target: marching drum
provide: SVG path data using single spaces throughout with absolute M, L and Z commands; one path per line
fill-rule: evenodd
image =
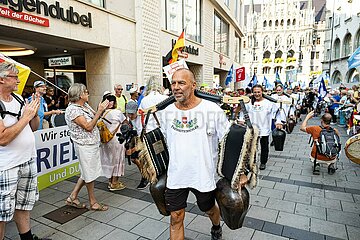
M 360 164 L 360 134 L 358 134 L 351 137 L 346 141 L 345 148 L 345 153 L 349 160 L 353 161 L 355 163 Z

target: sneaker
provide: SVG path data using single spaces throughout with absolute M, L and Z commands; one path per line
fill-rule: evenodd
M 333 175 L 335 173 L 336 169 L 334 165 L 334 163 L 331 163 L 328 167 L 328 173 L 329 175 Z
M 114 184 L 111 184 L 109 190 L 111 191 L 115 191 L 125 189 L 126 187 L 122 182 L 118 182 Z
M 139 185 L 137 187 L 138 190 L 143 190 L 144 189 L 150 184 L 148 180 L 144 178 L 142 178 Z
M 260 166 L 259 170 L 260 169 L 261 170 L 265 170 L 266 168 L 266 164 L 261 163 Z
M 315 175 L 320 175 L 320 164 L 318 163 L 314 166 L 313 173 Z
M 52 240 L 49 238 L 39 238 L 37 235 L 33 234 L 33 239 L 36 240 Z
M 222 228 L 220 225 L 219 229 L 215 230 L 213 226 L 211 229 L 211 240 L 221 240 L 222 238 Z

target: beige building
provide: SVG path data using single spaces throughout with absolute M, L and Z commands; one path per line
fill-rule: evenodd
M 39 0 L 37 1 L 1 1 L 0 6 L 0 51 L 20 62 L 29 66 L 32 70 L 54 82 L 64 88 L 68 88 L 71 83 L 78 82 L 86 84 L 92 96 L 91 103 L 97 102 L 105 90 L 112 90 L 113 83 L 121 83 L 124 88 L 135 84 L 142 86 L 150 76 L 156 75 L 163 84 L 168 86 L 167 79 L 161 80 L 164 62 L 163 58 L 171 49 L 183 28 L 186 28 L 186 45 L 185 52 L 187 64 L 196 74 L 198 83 L 206 83 L 212 86 L 214 79 L 218 79 L 220 85 L 224 85 L 227 72 L 233 63 L 235 69 L 241 65 L 241 41 L 243 36 L 241 19 L 243 8 L 243 0 L 120 0 L 64 0 L 60 1 L 50 0 Z M 27 85 L 31 86 L 34 80 L 39 78 L 31 73 Z M 13 51 L 26 49 L 34 53 L 24 56 L 20 51 Z
M 326 0 L 288 0 L 264 1 L 258 5 L 259 1 L 250 0 L 255 4 L 245 5 L 246 21 L 244 51 L 244 63 L 249 73 L 250 77 L 255 73 L 259 82 L 263 82 L 264 76 L 270 81 L 274 83 L 277 71 L 283 84 L 290 81 L 297 85 L 303 82 L 307 84 L 321 74 L 322 70 L 322 63 L 324 51 L 325 29 L 325 18 Z

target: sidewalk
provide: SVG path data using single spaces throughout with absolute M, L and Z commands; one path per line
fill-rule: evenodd
M 334 175 L 328 175 L 327 168 L 321 166 L 321 172 L 319 176 L 312 175 L 312 165 L 309 160 L 310 147 L 308 143 L 309 136 L 299 131 L 300 122 L 292 134 L 288 134 L 283 152 L 275 152 L 272 146 L 266 170 L 260 171 L 260 178 L 258 187 L 251 191 L 251 206 L 245 220 L 243 228 L 233 231 L 223 224 L 223 239 L 229 240 L 234 239 L 320 239 L 324 240 L 337 239 L 360 239 L 360 166 L 349 161 L 343 152 L 338 163 L 338 169 Z M 107 182 L 105 178 L 98 179 L 95 186 L 95 193 L 99 201 L 109 205 L 110 209 L 105 212 L 95 212 L 89 211 L 64 224 L 60 224 L 44 218 L 45 214 L 64 206 L 64 201 L 74 186 L 77 178 L 68 180 L 41 191 L 39 200 L 32 212 L 32 232 L 42 237 L 49 237 L 55 240 L 90 239 L 115 240 L 151 239 L 164 240 L 169 238 L 169 217 L 164 217 L 158 213 L 149 193 L 148 189 L 141 191 L 135 189 L 141 178 L 136 166 L 126 166 L 126 176 L 122 178 L 128 188 L 115 192 L 108 192 L 107 187 Z M 195 239 L 200 240 L 210 239 L 211 221 L 196 207 L 194 195 L 190 195 L 185 220 L 185 235 L 187 239 Z M 14 221 L 6 225 L 6 239 L 20 239 Z M 341 140 L 344 146 L 347 138 L 344 128 L 339 129 L 342 135 Z M 86 191 L 84 187 L 80 194 L 81 200 L 86 202 Z M 319 124 L 319 119 L 315 118 L 309 124 Z

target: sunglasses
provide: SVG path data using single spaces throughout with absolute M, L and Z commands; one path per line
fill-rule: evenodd
M 123 88 L 117 88 L 117 90 L 123 90 Z

